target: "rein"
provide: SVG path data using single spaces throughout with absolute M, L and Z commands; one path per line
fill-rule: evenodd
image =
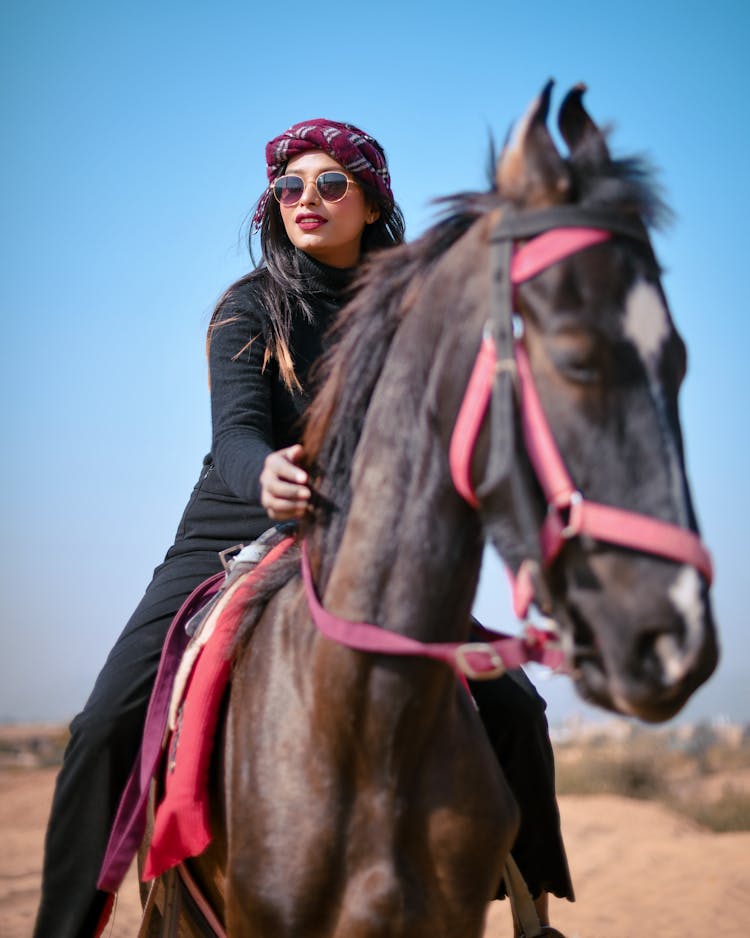
M 492 641 L 457 643 L 425 643 L 370 623 L 350 621 L 337 616 L 324 608 L 318 597 L 310 566 L 307 544 L 303 540 L 301 553 L 302 575 L 310 613 L 319 631 L 329 639 L 358 651 L 381 654 L 424 657 L 447 663 L 458 673 L 474 680 L 488 679 L 499 676 L 508 668 L 516 668 L 532 660 L 554 669 L 564 665 L 564 656 L 556 641 L 557 635 L 528 625 L 524 639 L 493 632 L 484 628 L 476 630 Z

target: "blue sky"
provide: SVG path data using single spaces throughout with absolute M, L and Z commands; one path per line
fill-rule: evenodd
M 586 81 L 588 109 L 601 124 L 611 123 L 614 153 L 645 153 L 654 163 L 676 219 L 655 241 L 673 314 L 689 346 L 690 370 L 681 401 L 689 470 L 699 514 L 717 569 L 714 599 L 725 653 L 718 673 L 687 707 L 684 717 L 750 719 L 744 676 L 748 659 L 745 551 L 748 505 L 748 300 L 744 282 L 749 202 L 747 168 L 750 13 L 738 2 L 529 3 L 481 2 L 446 8 L 420 2 L 341 7 L 288 2 L 281 8 L 244 2 L 26 2 L 5 3 L 0 18 L 1 202 L 2 418 L 3 652 L 0 658 L 0 719 L 66 719 L 83 703 L 101 663 L 167 548 L 211 437 L 203 340 L 211 308 L 225 287 L 249 268 L 241 226 L 264 184 L 264 142 L 294 121 L 319 116 L 354 121 L 385 145 L 410 238 L 419 234 L 433 219 L 432 198 L 484 184 L 490 133 L 499 141 L 549 77 L 556 79 L 555 106 L 571 84 Z M 479 615 L 499 627 L 512 625 L 501 567 L 488 558 L 478 597 Z M 565 677 L 545 680 L 535 672 L 555 723 L 575 713 L 593 716 L 574 696 Z

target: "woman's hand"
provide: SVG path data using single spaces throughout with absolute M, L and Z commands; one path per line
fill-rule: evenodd
M 261 491 L 261 503 L 271 519 L 280 521 L 289 520 L 302 517 L 306 512 L 311 494 L 308 484 L 308 475 L 297 463 L 302 459 L 302 445 L 296 444 L 290 447 L 270 453 L 266 458 L 260 477 Z

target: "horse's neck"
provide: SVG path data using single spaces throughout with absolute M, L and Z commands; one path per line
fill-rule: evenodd
M 435 443 L 426 449 L 412 438 L 401 442 L 370 431 L 363 436 L 353 475 L 354 490 L 349 513 L 323 594 L 325 609 L 350 621 L 367 622 L 422 641 L 462 641 L 468 636 L 470 611 L 481 561 L 481 534 L 478 522 L 460 503 L 445 476 L 445 456 Z M 436 739 L 447 740 L 465 701 L 456 692 L 456 678 L 446 665 L 421 659 L 359 654 L 327 641 L 315 641 L 312 667 L 307 659 L 298 679 L 305 681 L 305 674 L 325 674 L 324 723 L 335 739 L 349 733 L 359 776 L 380 791 L 398 787 L 397 779 L 417 777 L 419 759 L 434 748 Z M 315 714 L 319 695 L 311 693 L 310 708 Z M 336 743 L 335 752 L 350 752 Z
M 456 494 L 448 469 L 447 446 L 476 348 L 456 316 L 438 316 L 443 303 L 456 310 L 466 290 L 465 277 L 461 284 L 429 283 L 398 329 L 368 408 L 351 470 L 347 516 L 332 521 L 332 527 L 314 537 L 310 552 L 325 608 L 348 621 L 368 622 L 424 642 L 465 641 L 468 635 L 470 615 L 481 563 L 483 540 L 479 519 Z M 448 745 L 459 722 L 465 730 L 466 698 L 456 693 L 456 675 L 439 662 L 355 653 L 300 629 L 298 679 L 310 688 L 309 709 L 323 712 L 333 737 L 350 732 L 352 747 L 367 764 L 363 774 L 370 778 L 407 771 L 418 754 L 434 750 L 438 739 Z M 311 648 L 314 664 L 306 657 Z
M 470 333 L 452 316 L 438 316 L 435 309 L 464 307 L 479 320 L 485 291 L 483 277 L 469 283 L 455 272 L 429 281 L 399 328 L 369 406 L 351 472 L 351 501 L 332 564 L 326 562 L 325 605 L 337 614 L 353 620 L 372 622 L 421 640 L 446 641 L 464 638 L 481 564 L 482 536 L 479 520 L 457 496 L 449 474 L 446 447 L 464 388 L 460 375 L 469 373 L 476 351 Z M 460 262 L 467 251 L 473 258 L 473 242 L 462 248 Z
M 445 456 L 437 439 L 424 440 L 393 431 L 393 413 L 389 419 L 379 424 L 384 430 L 368 430 L 359 451 L 353 473 L 353 493 L 350 510 L 325 589 L 324 601 L 327 608 L 348 619 L 375 623 L 383 627 L 422 640 L 440 641 L 457 640 L 464 637 L 481 562 L 482 541 L 479 524 L 458 500 L 445 471 Z M 416 426 L 408 423 L 411 415 L 400 415 L 406 426 Z

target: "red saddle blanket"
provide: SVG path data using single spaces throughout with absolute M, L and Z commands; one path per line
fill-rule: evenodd
M 238 626 L 255 589 L 258 571 L 274 561 L 293 543 L 293 538 L 286 538 L 272 548 L 256 567 L 227 585 L 215 608 L 217 616 L 211 637 L 201 649 L 187 682 L 177 731 L 170 737 L 164 796 L 156 808 L 154 828 L 143 874 L 143 880 L 152 879 L 189 857 L 200 854 L 211 840 L 208 797 L 208 775 L 219 711 L 231 672 L 231 648 Z M 118 890 L 145 832 L 147 803 L 151 781 L 161 763 L 172 687 L 181 656 L 187 644 L 183 626 L 219 590 L 225 574 L 217 574 L 198 588 L 184 604 L 170 628 L 146 719 L 143 744 L 119 807 L 98 882 L 98 888 L 111 893 Z

